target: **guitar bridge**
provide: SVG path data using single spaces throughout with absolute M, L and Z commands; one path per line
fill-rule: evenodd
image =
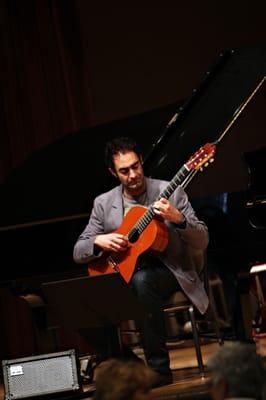
M 116 272 L 120 272 L 116 262 L 115 261 L 110 255 L 108 258 L 108 262 L 112 269 L 116 271 Z

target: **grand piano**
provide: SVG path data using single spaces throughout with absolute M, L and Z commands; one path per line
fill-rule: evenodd
M 266 46 L 256 46 L 245 48 L 227 50 L 220 54 L 216 64 L 210 67 L 202 81 L 189 98 L 148 112 L 125 119 L 75 132 L 31 155 L 20 167 L 13 171 L 9 178 L 0 188 L 2 206 L 0 211 L 1 271 L 0 289 L 1 293 L 0 313 L 2 342 L 1 357 L 22 356 L 30 349 L 37 350 L 34 346 L 24 346 L 19 342 L 17 333 L 22 317 L 18 318 L 12 311 L 20 309 L 15 300 L 28 293 L 41 294 L 41 283 L 87 274 L 86 266 L 78 266 L 73 262 L 72 255 L 74 243 L 87 222 L 94 197 L 98 194 L 112 187 L 115 183 L 104 168 L 103 155 L 104 144 L 107 139 L 122 134 L 133 135 L 142 146 L 144 157 L 144 167 L 147 175 L 170 180 L 180 167 L 206 142 L 216 143 L 217 149 L 214 163 L 195 176 L 186 189 L 197 212 L 208 224 L 211 238 L 209 249 L 210 268 L 216 269 L 225 277 L 235 271 L 248 270 L 250 262 L 266 259 L 265 248 L 266 231 L 252 227 L 251 219 L 257 218 L 257 209 L 265 217 L 266 186 L 258 177 L 266 156 L 265 111 Z M 93 161 L 96 153 L 98 162 Z

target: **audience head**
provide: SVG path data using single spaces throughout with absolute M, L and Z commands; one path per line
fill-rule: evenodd
M 134 361 L 123 361 L 115 359 L 110 359 L 101 363 L 96 374 L 95 385 L 96 389 L 94 399 L 97 400 L 147 400 L 151 399 L 150 391 L 155 378 L 154 373 L 151 369 L 144 364 Z
M 235 342 L 222 346 L 208 361 L 208 366 L 212 372 L 211 387 L 211 395 L 214 400 L 222 400 L 229 397 L 240 398 L 261 399 L 265 380 L 265 368 L 262 357 L 256 353 L 256 347 L 252 344 Z

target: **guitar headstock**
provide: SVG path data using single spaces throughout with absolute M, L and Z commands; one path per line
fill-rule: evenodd
M 209 163 L 213 162 L 214 160 L 214 155 L 216 151 L 216 145 L 212 143 L 207 143 L 201 147 L 197 152 L 193 154 L 185 165 L 189 170 L 198 170 L 205 166 L 207 167 Z

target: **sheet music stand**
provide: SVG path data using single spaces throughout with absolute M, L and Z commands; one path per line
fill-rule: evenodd
M 48 315 L 48 324 L 50 328 L 66 327 L 73 329 L 80 329 L 92 327 L 101 327 L 105 326 L 116 325 L 118 329 L 118 335 L 121 352 L 122 351 L 119 324 L 125 320 L 139 320 L 144 319 L 147 314 L 143 305 L 135 295 L 130 287 L 124 280 L 118 272 L 92 276 L 87 276 L 70 279 L 48 282 L 42 284 L 42 289 L 46 300 Z

